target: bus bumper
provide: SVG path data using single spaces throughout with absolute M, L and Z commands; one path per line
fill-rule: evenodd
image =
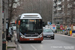
M 42 41 L 43 39 L 43 37 L 39 38 L 21 38 L 20 36 L 20 41 Z

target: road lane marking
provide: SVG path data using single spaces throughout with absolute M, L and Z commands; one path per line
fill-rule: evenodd
M 58 35 L 67 37 L 74 38 L 75 38 L 75 37 L 64 35 L 60 34 L 56 34 Z
M 32 44 L 31 47 L 35 50 L 37 50 Z
M 22 47 L 19 45 L 20 50 L 22 50 Z

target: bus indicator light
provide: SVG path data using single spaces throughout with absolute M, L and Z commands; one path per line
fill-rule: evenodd
M 18 25 L 20 25 L 20 19 L 18 22 Z

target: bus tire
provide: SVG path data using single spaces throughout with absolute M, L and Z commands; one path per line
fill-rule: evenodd
M 18 41 L 19 43 L 19 40 Z
M 41 41 L 38 41 L 38 43 L 41 43 Z
M 23 42 L 19 40 L 19 43 L 21 43 Z
M 21 42 L 18 38 L 18 42 L 21 43 Z

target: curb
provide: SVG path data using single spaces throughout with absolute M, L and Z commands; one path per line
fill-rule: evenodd
M 7 46 L 7 48 L 18 48 L 15 46 Z
M 7 48 L 17 48 L 17 44 L 16 46 L 10 45 L 8 45 Z
M 7 48 L 17 48 L 17 46 L 14 41 L 13 45 L 7 45 Z
M 18 50 L 15 48 L 9 48 L 6 50 Z
M 75 38 L 75 34 L 71 35 L 73 36 L 65 35 L 66 36 Z M 58 33 L 54 33 L 57 34 L 63 35 L 65 34 Z
M 16 49 L 17 47 L 17 46 L 14 42 L 14 45 L 9 45 L 7 46 L 7 50 L 18 50 Z
M 7 50 L 7 40 L 6 42 L 6 50 Z

